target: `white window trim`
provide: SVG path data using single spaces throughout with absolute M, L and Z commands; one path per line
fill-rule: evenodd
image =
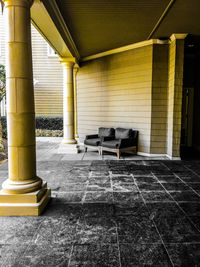
M 48 43 L 47 45 L 47 56 L 50 57 L 57 57 L 57 54 L 56 53 L 53 49 Z

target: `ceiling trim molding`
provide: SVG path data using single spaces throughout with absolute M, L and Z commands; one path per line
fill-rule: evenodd
M 147 40 L 151 39 L 153 35 L 160 25 L 170 9 L 171 9 L 172 5 L 174 4 L 176 0 L 170 0 L 170 1 L 164 11 L 161 15 L 159 19 L 151 32 L 148 37 Z
M 167 40 L 152 39 L 150 40 L 144 41 L 132 44 L 118 48 L 110 50 L 100 53 L 85 57 L 81 58 L 80 61 L 83 62 L 88 61 L 99 58 L 106 56 L 123 52 L 134 49 L 150 45 L 157 44 L 167 44 L 170 42 Z
M 187 36 L 189 34 L 185 33 L 180 33 L 182 34 L 172 34 L 170 37 L 170 41 L 172 42 L 176 40 L 177 39 L 182 40 L 180 39 L 184 40 Z
M 51 42 L 46 36 L 43 32 L 31 17 L 31 22 L 32 24 L 42 36 L 46 41 L 54 50 L 57 54 L 59 57 L 59 52 Z
M 57 4 L 55 0 L 50 0 L 52 1 L 47 0 L 43 0 L 43 3 L 45 7 L 49 13 L 56 26 L 67 46 L 70 51 L 74 57 L 78 60 L 80 59 L 80 55 L 77 48 L 75 44 L 68 28 L 64 20 Z

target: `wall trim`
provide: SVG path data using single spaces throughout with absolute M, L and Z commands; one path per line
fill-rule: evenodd
M 166 154 L 167 157 L 171 160 L 181 160 L 181 157 L 174 157 Z
M 137 152 L 137 155 L 149 157 L 163 157 L 167 155 L 165 154 L 154 154 L 142 152 Z
M 172 42 L 176 40 L 176 39 L 180 40 L 184 40 L 187 36 L 189 34 L 185 33 L 181 33 L 183 34 L 172 34 L 170 37 L 170 41 Z
M 167 154 L 153 154 L 142 152 L 138 152 L 137 154 L 142 156 L 153 157 L 166 157 L 170 159 L 171 160 L 181 160 L 181 158 L 179 157 L 173 157 Z
M 99 58 L 110 55 L 119 53 L 130 50 L 146 46 L 156 44 L 164 45 L 162 44 L 168 44 L 169 42 L 168 40 L 152 39 L 150 40 L 148 40 L 136 43 L 121 47 L 113 49 L 100 53 L 85 57 L 81 58 L 80 62 L 88 61 Z

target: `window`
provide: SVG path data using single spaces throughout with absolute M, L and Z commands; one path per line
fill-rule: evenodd
M 57 55 L 53 48 L 48 44 L 47 45 L 47 53 L 48 57 L 56 57 Z

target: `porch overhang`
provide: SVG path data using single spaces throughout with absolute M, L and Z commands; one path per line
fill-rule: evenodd
M 133 45 L 153 39 L 158 41 L 169 40 L 171 35 L 174 33 L 182 34 L 187 33 L 194 35 L 200 36 L 200 29 L 198 25 L 198 11 L 200 8 L 200 2 L 197 0 L 183 2 L 179 0 L 169 0 L 159 1 L 155 0 L 151 1 L 145 0 L 141 3 L 137 1 L 129 0 L 120 1 L 120 0 L 105 1 L 91 0 L 80 1 L 40 0 L 35 0 L 31 10 L 31 18 L 33 24 L 57 53 L 61 58 L 72 57 L 79 61 L 86 61 L 95 58 L 96 56 L 101 57 L 108 54 L 126 50 Z

